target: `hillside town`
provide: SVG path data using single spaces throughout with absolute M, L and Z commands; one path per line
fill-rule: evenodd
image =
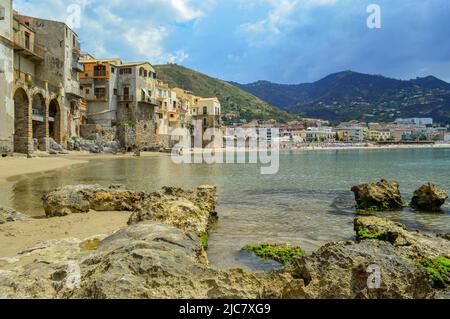
M 230 139 L 222 122 L 223 112 L 218 97 L 201 97 L 182 88 L 170 86 L 159 79 L 154 67 L 148 61 L 128 62 L 117 57 L 99 58 L 81 50 L 78 35 L 64 23 L 22 15 L 12 9 L 12 0 L 0 0 L 0 154 L 20 153 L 30 155 L 39 152 L 48 152 L 52 154 L 63 154 L 69 151 L 87 151 L 93 153 L 125 151 L 170 150 L 178 140 L 172 138 L 174 130 L 182 128 L 189 132 L 192 147 L 205 145 L 208 141 L 196 145 L 194 135 L 203 133 L 209 128 L 219 128 L 226 139 Z M 329 122 L 318 119 L 305 119 L 283 124 L 272 121 L 237 122 L 233 128 L 279 129 L 281 145 L 285 148 L 293 148 L 315 143 L 330 144 L 387 143 L 422 144 L 450 141 L 450 135 L 445 127 L 440 127 L 434 123 L 432 118 L 414 118 L 410 119 L 399 119 L 392 123 L 369 123 L 352 121 L 333 127 Z M 272 140 L 272 133 L 268 133 L 267 139 Z
M 56 153 L 64 153 L 66 149 L 99 152 L 106 150 L 164 149 L 171 147 L 171 131 L 183 127 L 195 133 L 197 122 L 203 131 L 211 127 L 221 127 L 221 106 L 218 98 L 197 96 L 181 88 L 170 88 L 168 84 L 159 80 L 153 66 L 148 62 L 125 62 L 118 58 L 97 59 L 90 54 L 81 51 L 78 35 L 64 23 L 22 15 L 12 9 L 12 0 L 0 0 L 0 23 L 0 153 L 21 153 L 30 155 L 37 151 Z

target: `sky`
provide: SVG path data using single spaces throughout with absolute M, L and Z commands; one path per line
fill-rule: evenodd
M 316 81 L 331 73 L 348 70 L 403 79 L 434 75 L 450 83 L 450 0 L 132 0 L 14 0 L 14 8 L 23 14 L 66 22 L 78 33 L 83 50 L 99 58 L 119 57 L 126 61 L 147 61 L 153 64 L 176 63 L 224 80 L 245 83 L 263 80 L 279 83 L 293 84 Z

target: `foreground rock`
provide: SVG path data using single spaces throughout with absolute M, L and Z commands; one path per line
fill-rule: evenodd
M 424 211 L 439 211 L 444 204 L 448 198 L 448 193 L 441 189 L 437 186 L 431 183 L 429 183 L 422 186 L 417 190 L 414 193 L 411 203 L 411 207 L 417 210 Z
M 393 181 L 389 182 L 385 180 L 382 180 L 377 183 L 361 184 L 363 185 L 354 186 L 351 190 L 355 195 L 355 199 L 357 203 L 356 208 L 362 210 L 372 210 L 376 211 L 393 210 L 397 210 L 401 209 L 405 206 L 400 191 L 398 182 Z
M 29 220 L 30 218 L 25 215 L 18 212 L 13 209 L 0 206 L 0 224 L 5 224 L 3 223 L 18 221 Z
M 131 211 L 137 208 L 139 203 L 144 195 L 143 193 L 139 193 L 125 189 L 123 186 L 115 185 L 106 188 L 99 185 L 79 185 L 75 186 L 68 186 L 60 188 L 43 196 L 42 198 L 45 212 L 48 217 L 63 216 L 70 214 L 81 213 L 88 213 L 91 209 L 97 211 Z
M 215 186 L 204 185 L 198 187 L 196 191 L 186 191 L 180 188 L 168 187 L 163 188 L 162 192 L 157 192 L 143 195 L 141 200 L 139 209 L 130 217 L 129 224 L 135 224 L 144 221 L 160 221 L 186 231 L 191 231 L 199 235 L 206 233 L 213 217 L 216 211 L 217 197 L 217 190 Z
M 402 226 L 385 219 L 370 217 L 360 217 L 354 220 L 358 237 L 357 241 L 329 243 L 310 256 L 293 256 L 288 266 L 281 270 L 270 273 L 254 273 L 242 270 L 222 270 L 208 267 L 205 262 L 205 252 L 199 236 L 208 229 L 215 211 L 216 201 L 216 188 L 209 186 L 203 186 L 194 191 L 187 191 L 177 188 L 164 188 L 161 192 L 149 194 L 141 193 L 131 193 L 126 196 L 139 199 L 130 204 L 134 212 L 128 226 L 109 236 L 101 235 L 84 240 L 70 239 L 47 242 L 28 249 L 15 258 L 9 259 L 7 267 L 0 267 L 0 298 L 272 298 L 435 298 L 447 285 L 446 268 L 450 246 L 450 240 L 408 231 Z M 123 189 L 114 187 L 100 190 L 96 187 L 84 188 L 83 198 L 89 207 L 95 203 L 102 208 L 96 195 L 101 192 L 110 194 Z M 112 200 L 109 196 L 102 196 L 108 206 Z M 68 200 L 63 208 L 72 209 Z M 77 198 L 81 190 L 70 193 Z M 62 192 L 64 201 L 69 197 L 66 192 Z

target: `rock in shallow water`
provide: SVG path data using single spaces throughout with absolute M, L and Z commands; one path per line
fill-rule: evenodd
M 139 194 L 139 201 L 132 203 L 137 212 L 130 220 L 130 225 L 109 236 L 98 236 L 83 241 L 75 239 L 52 241 L 27 250 L 13 260 L 6 270 L 0 270 L 0 298 L 434 298 L 441 290 L 433 289 L 433 283 L 422 261 L 447 260 L 450 249 L 450 242 L 445 239 L 407 231 L 403 226 L 384 219 L 373 217 L 360 217 L 355 220 L 355 228 L 361 235 L 358 242 L 341 242 L 327 244 L 310 256 L 295 257 L 290 265 L 284 269 L 269 273 L 256 273 L 240 270 L 222 270 L 206 266 L 203 259 L 205 254 L 198 236 L 207 228 L 216 204 L 216 189 L 205 186 L 191 192 L 176 188 L 165 188 L 162 192 L 150 194 Z M 122 189 L 119 187 L 107 188 L 108 192 Z M 93 194 L 97 192 L 98 188 L 92 187 Z M 89 195 L 87 201 L 91 204 Z M 373 276 L 379 274 L 379 279 Z
M 102 211 L 132 211 L 137 203 L 141 200 L 141 194 L 126 189 L 119 185 L 114 185 L 107 188 L 97 185 L 78 185 L 74 186 L 65 186 L 47 194 L 42 197 L 45 211 L 47 217 L 63 216 L 78 213 L 87 213 L 91 210 Z
M 414 193 L 411 203 L 411 207 L 417 210 L 424 211 L 439 211 L 444 204 L 448 198 L 448 193 L 432 183 L 429 183 L 422 186 L 417 190 Z
M 405 206 L 400 191 L 398 182 L 394 181 L 389 182 L 385 180 L 382 180 L 377 183 L 361 184 L 363 185 L 354 186 L 351 190 L 355 195 L 355 199 L 357 203 L 356 208 L 362 210 L 373 210 L 377 211 L 390 210 L 397 210 L 401 209 Z

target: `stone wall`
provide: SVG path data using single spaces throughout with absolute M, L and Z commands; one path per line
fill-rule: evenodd
M 104 143 L 112 142 L 117 140 L 117 128 L 115 127 L 108 127 L 102 126 L 98 124 L 84 124 L 80 126 L 80 134 L 82 138 L 90 140 L 96 139 L 96 140 L 100 138 Z
M 117 127 L 117 132 L 116 136 L 119 141 L 124 148 L 128 150 L 133 150 L 138 148 L 142 150 L 148 150 L 156 148 L 160 144 L 156 132 L 155 123 L 152 121 L 138 121 L 135 125 L 131 126 L 127 125 L 122 125 Z

